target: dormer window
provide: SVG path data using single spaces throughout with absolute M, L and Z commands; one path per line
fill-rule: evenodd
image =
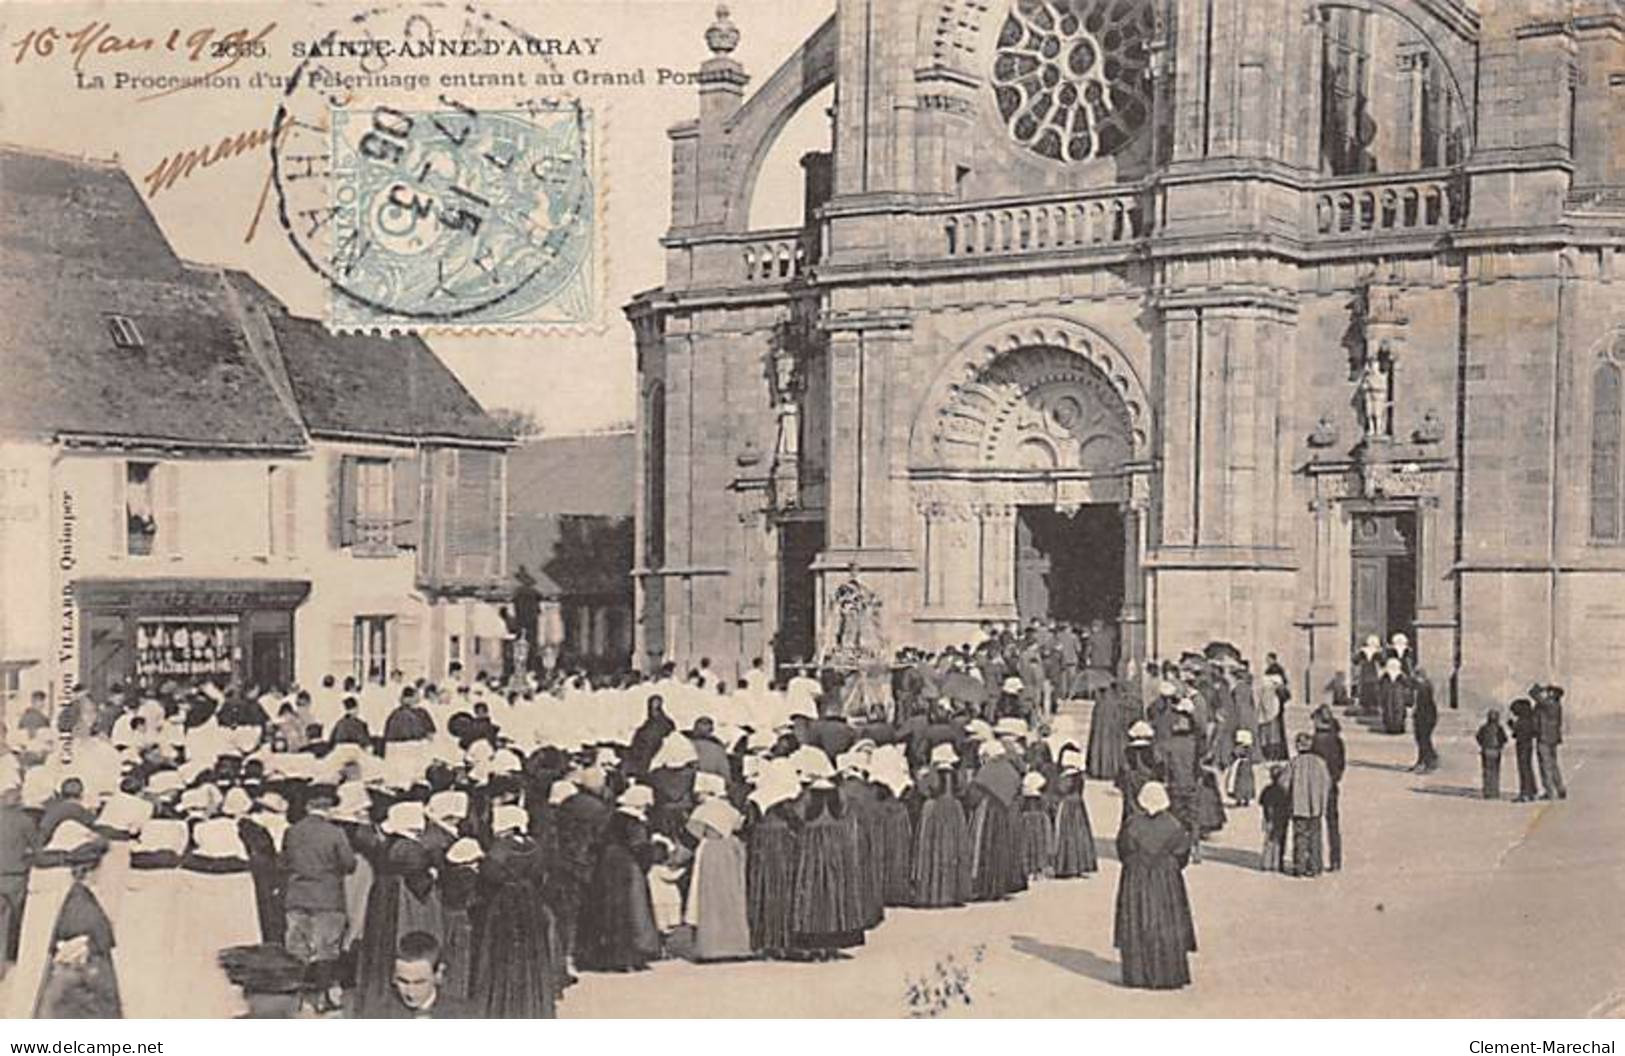
M 114 314 L 107 316 L 108 325 L 115 347 L 123 349 L 138 349 L 143 347 L 143 340 L 134 322 L 128 316 Z

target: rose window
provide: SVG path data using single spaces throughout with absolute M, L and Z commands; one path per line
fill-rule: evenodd
M 1112 155 L 1125 146 L 1146 123 L 1150 113 L 1150 84 L 1148 48 L 1155 22 L 1150 0 L 1017 0 L 1001 29 L 992 73 L 997 108 L 1010 134 L 1029 149 L 1046 158 L 1068 162 Z

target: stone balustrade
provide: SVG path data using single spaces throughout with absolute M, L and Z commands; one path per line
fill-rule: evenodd
M 814 257 L 812 235 L 803 228 L 786 228 L 752 233 L 749 240 L 741 244 L 739 248 L 742 257 L 744 282 L 749 285 L 784 283 L 802 276 Z
M 1151 228 L 1146 196 L 1139 191 L 1079 195 L 1043 202 L 936 210 L 924 215 L 935 230 L 941 253 L 949 257 L 996 256 L 1042 253 L 1088 246 L 1123 244 L 1145 237 Z
M 1312 193 L 1308 229 L 1313 235 L 1331 238 L 1352 238 L 1450 229 L 1466 220 L 1466 203 L 1448 177 L 1435 173 L 1344 178 L 1320 186 Z

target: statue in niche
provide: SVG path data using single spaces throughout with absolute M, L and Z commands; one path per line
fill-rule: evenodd
M 1376 350 L 1367 352 L 1360 367 L 1357 381 L 1356 401 L 1360 411 L 1364 435 L 1367 440 L 1387 438 L 1391 435 L 1393 378 L 1394 366 L 1389 345 L 1384 341 Z

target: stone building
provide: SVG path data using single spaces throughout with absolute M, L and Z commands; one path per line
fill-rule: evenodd
M 1621 397 L 1625 350 L 1625 4 L 1607 0 L 839 0 L 834 14 L 757 87 L 731 54 L 742 32 L 723 11 L 707 32 L 697 119 L 672 127 L 672 213 L 665 284 L 633 299 L 639 375 L 639 651 L 645 658 L 814 653 L 826 596 L 853 575 L 880 595 L 888 641 L 936 646 L 968 640 L 981 621 L 1052 617 L 1117 622 L 1125 658 L 1162 657 L 1224 637 L 1256 658 L 1273 649 L 1313 699 L 1365 635 L 1405 631 L 1448 699 L 1473 707 L 1551 677 L 1577 701 L 1597 701 L 1625 644 L 1625 539 Z M 831 150 L 806 155 L 803 225 L 753 231 L 748 214 L 764 159 L 794 112 L 832 84 Z
M 0 478 L 0 703 L 43 691 L 63 705 L 81 688 L 100 700 L 115 686 L 153 688 L 166 682 L 315 687 L 327 675 L 383 684 L 391 671 L 442 680 L 460 647 L 485 630 L 489 655 L 499 656 L 505 630 L 496 610 L 506 582 L 506 459 L 512 440 L 418 337 L 331 336 L 320 321 L 295 315 L 246 274 L 185 260 L 174 251 L 124 169 L 115 164 L 4 146 L 0 160 Z

